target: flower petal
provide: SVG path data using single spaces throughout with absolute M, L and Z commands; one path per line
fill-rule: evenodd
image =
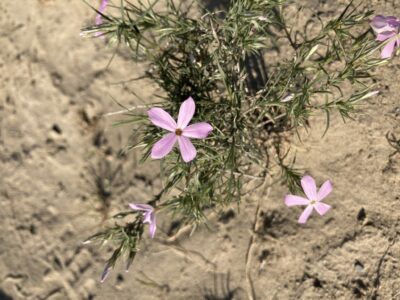
M 151 224 L 151 220 L 153 213 L 153 212 L 148 211 L 144 213 L 144 216 L 143 223 Z
M 400 26 L 400 21 L 397 17 L 393 16 L 389 16 L 387 17 L 386 18 L 387 24 L 394 29 L 395 29 Z
M 307 205 L 309 204 L 309 200 L 305 198 L 299 196 L 293 195 L 286 195 L 285 199 L 284 200 L 285 204 L 290 207 L 292 206 L 301 205 Z
M 177 125 L 179 126 L 177 127 L 183 130 L 184 130 L 191 120 L 194 114 L 195 110 L 195 103 L 192 97 L 189 97 L 188 99 L 183 102 L 180 108 Z
M 379 15 L 374 17 L 370 24 L 372 28 L 376 34 L 379 34 L 386 31 L 396 31 L 400 25 L 400 20 L 393 16 L 384 17 L 386 16 L 383 16 Z
M 152 213 L 151 216 L 151 220 L 149 224 L 149 231 L 151 238 L 154 238 L 156 230 L 156 218 L 154 213 Z
M 174 119 L 164 110 L 160 108 L 152 108 L 147 112 L 151 122 L 155 125 L 162 128 L 167 130 L 173 132 L 177 129 L 177 125 Z
M 331 206 L 322 202 L 318 202 L 314 207 L 317 212 L 322 216 L 328 212 L 331 208 Z
M 176 142 L 177 138 L 176 134 L 174 133 L 169 133 L 162 138 L 157 142 L 154 144 L 151 153 L 151 157 L 154 159 L 160 159 L 166 156 L 173 148 Z
M 372 20 L 370 24 L 374 31 L 379 32 L 380 29 L 384 28 L 387 24 L 386 17 L 385 17 L 381 15 L 376 15 Z
M 320 188 L 317 194 L 317 198 L 316 200 L 320 201 L 324 199 L 325 197 L 331 193 L 333 188 L 332 184 L 330 180 L 328 180 L 324 182 Z
M 396 33 L 392 31 L 387 31 L 377 34 L 376 40 L 379 41 L 384 41 L 396 35 Z
M 301 184 L 304 192 L 308 198 L 308 199 L 312 200 L 316 200 L 317 198 L 317 190 L 315 181 L 311 176 L 307 175 L 301 179 Z
M 383 49 L 381 53 L 381 57 L 382 59 L 386 59 L 391 57 L 394 50 L 395 44 L 396 44 L 396 40 L 395 40 L 388 42 Z
M 109 0 L 103 0 L 98 10 L 100 13 L 104 13 L 105 10 L 108 4 Z M 95 22 L 96 25 L 100 25 L 102 22 L 102 16 L 101 14 L 97 14 Z
M 134 210 L 145 211 L 153 211 L 154 209 L 151 205 L 145 204 L 137 204 L 131 203 L 130 202 L 129 207 Z
M 185 162 L 189 162 L 195 158 L 197 153 L 195 148 L 191 142 L 188 138 L 182 136 L 178 136 L 178 141 L 180 150 L 182 157 Z
M 211 125 L 205 122 L 200 122 L 202 123 L 198 123 L 187 126 L 183 131 L 182 135 L 189 138 L 198 138 L 196 139 L 206 138 L 208 135 L 213 129 Z
M 298 223 L 302 224 L 306 223 L 313 210 L 313 206 L 310 205 L 306 207 L 300 216 L 298 220 Z

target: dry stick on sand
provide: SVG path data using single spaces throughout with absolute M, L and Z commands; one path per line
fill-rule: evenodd
M 246 278 L 247 289 L 248 299 L 251 300 L 255 300 L 256 298 L 254 287 L 251 276 L 251 264 L 252 258 L 253 248 L 255 244 L 258 226 L 259 220 L 259 215 L 261 204 L 261 198 L 260 196 L 256 208 L 255 215 L 252 230 L 250 239 L 246 254 L 245 272 Z M 269 184 L 266 190 L 265 197 L 268 198 L 270 193 L 271 185 Z
M 195 228 L 193 224 L 187 224 L 179 229 L 173 236 L 169 237 L 165 240 L 165 243 L 176 243 L 181 238 L 185 235 L 188 237 L 190 237 L 193 233 L 196 228 Z M 207 219 L 211 219 L 215 217 L 216 215 L 216 213 L 215 212 L 211 212 L 208 216 L 207 214 Z
M 139 106 L 134 106 L 126 109 L 114 112 L 110 112 L 110 113 L 103 114 L 103 117 L 107 117 L 131 112 L 133 110 L 147 108 L 150 106 L 144 105 L 137 105 Z
M 390 249 L 396 242 L 396 238 L 393 239 L 393 240 L 388 246 L 379 260 L 376 272 L 376 277 L 374 280 L 373 284 L 374 288 L 371 297 L 371 299 L 376 299 L 379 295 L 378 293 L 380 285 L 381 275 L 381 268 L 385 258 L 388 253 Z M 394 296 L 397 297 L 397 295 L 400 295 L 400 293 Z
M 165 246 L 169 247 L 177 254 L 187 259 L 196 263 L 200 266 L 205 268 L 208 271 L 215 271 L 216 265 L 211 261 L 207 259 L 204 255 L 199 252 L 191 250 L 186 249 L 180 245 L 180 239 L 188 238 L 194 233 L 195 228 L 191 223 L 180 228 L 176 234 L 166 239 L 155 239 L 160 243 Z M 207 217 L 207 219 L 212 219 L 216 216 L 216 212 L 211 212 Z
M 190 236 L 193 231 L 193 225 L 186 225 L 179 230 L 175 235 L 167 239 L 156 239 L 156 241 L 165 246 L 173 250 L 177 254 L 197 264 L 202 267 L 207 271 L 215 271 L 216 266 L 213 262 L 208 259 L 201 253 L 197 251 L 192 250 L 188 250 L 179 244 L 179 239 L 184 235 Z

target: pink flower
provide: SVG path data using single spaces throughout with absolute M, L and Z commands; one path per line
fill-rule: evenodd
M 102 0 L 101 4 L 98 10 L 100 12 L 96 15 L 95 24 L 98 25 L 102 24 L 102 16 L 100 13 L 101 13 L 105 13 L 104 12 L 108 4 L 109 0 Z M 104 32 L 96 32 L 95 35 L 95 37 L 99 37 L 104 38 L 103 33 Z
M 170 132 L 163 137 L 157 142 L 154 145 L 151 152 L 151 157 L 154 159 L 160 159 L 166 156 L 173 148 L 177 141 L 178 143 L 182 157 L 185 162 L 191 162 L 196 156 L 196 150 L 189 138 L 201 139 L 205 139 L 212 130 L 212 126 L 209 124 L 204 122 L 188 125 L 194 115 L 195 109 L 195 103 L 191 96 L 188 99 L 183 102 L 180 108 L 177 123 L 175 121 L 167 112 L 160 108 L 153 108 L 148 111 L 148 116 L 153 124 Z
M 386 44 L 382 50 L 381 55 L 382 59 L 390 58 L 392 55 L 395 48 L 400 46 L 399 30 L 400 28 L 400 20 L 394 16 L 390 16 L 386 17 L 381 15 L 376 15 L 373 19 L 370 24 L 376 35 L 377 35 L 376 40 L 381 41 L 390 40 Z
M 156 229 L 156 218 L 155 214 L 154 209 L 151 205 L 145 204 L 129 204 L 130 208 L 134 210 L 141 211 L 143 211 L 143 215 L 144 219 L 143 218 L 143 223 L 148 223 L 149 225 L 149 231 L 151 238 L 154 238 L 155 233 Z
M 102 0 L 101 4 L 98 10 L 101 13 L 103 13 L 105 10 L 108 4 L 109 0 Z M 101 14 L 97 14 L 95 23 L 96 25 L 100 25 L 102 22 L 102 16 Z
M 329 194 L 330 194 L 333 188 L 330 180 L 325 181 L 317 193 L 316 181 L 310 176 L 306 175 L 301 179 L 301 183 L 303 190 L 307 197 L 308 198 L 304 198 L 299 196 L 293 195 L 287 195 L 284 200 L 285 204 L 290 207 L 300 205 L 305 205 L 307 206 L 303 212 L 298 219 L 298 223 L 305 224 L 314 209 L 322 216 L 327 213 L 331 206 L 322 202 L 321 201 Z

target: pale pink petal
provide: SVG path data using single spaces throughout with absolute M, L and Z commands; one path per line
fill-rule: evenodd
M 331 206 L 322 202 L 318 202 L 314 207 L 317 212 L 322 216 L 328 212 L 331 207 Z
M 177 125 L 174 119 L 167 112 L 160 108 L 153 108 L 148 111 L 148 115 L 152 123 L 157 126 L 167 130 L 173 132 L 177 129 Z
M 192 97 L 189 97 L 188 99 L 183 102 L 180 108 L 177 125 L 180 129 L 184 130 L 191 120 L 194 114 L 195 110 L 195 103 Z
M 392 31 L 390 32 L 386 32 L 388 31 L 377 34 L 376 40 L 380 41 L 384 41 L 396 35 L 396 33 Z
M 305 198 L 299 196 L 293 195 L 286 195 L 285 199 L 284 200 L 285 204 L 290 207 L 290 206 L 303 205 L 307 205 L 309 204 L 309 200 Z
M 376 15 L 372 20 L 370 24 L 373 29 L 375 32 L 379 32 L 380 30 L 386 26 L 387 26 L 387 22 L 386 17 L 385 17 L 381 15 Z
M 324 199 L 325 197 L 331 193 L 333 188 L 332 184 L 330 180 L 326 180 L 320 188 L 317 195 L 317 199 L 316 200 L 320 201 Z
M 152 214 L 151 215 L 151 220 L 149 224 L 150 224 L 149 226 L 149 230 L 151 238 L 155 238 L 154 237 L 156 230 L 156 218 L 154 213 Z
M 151 223 L 151 218 L 153 213 L 149 211 L 146 211 L 144 214 L 143 224 L 144 223 L 152 224 Z
M 157 142 L 154 144 L 151 153 L 151 157 L 154 159 L 160 159 L 166 156 L 173 148 L 176 142 L 177 138 L 176 134 L 174 133 L 169 133 L 162 138 Z
M 180 150 L 182 157 L 185 162 L 189 162 L 195 158 L 197 153 L 195 148 L 191 142 L 188 138 L 182 136 L 178 136 L 178 141 Z
M 395 44 L 396 44 L 396 40 L 395 40 L 388 42 L 383 49 L 381 53 L 381 58 L 384 59 L 389 58 L 391 57 L 394 50 Z
M 400 24 L 399 19 L 395 18 L 397 17 L 391 16 L 386 17 L 384 16 L 379 15 L 375 17 L 374 18 L 370 24 L 373 29 L 375 33 L 379 34 L 386 31 L 396 31 Z
M 298 223 L 302 224 L 306 223 L 313 210 L 313 206 L 310 205 L 306 207 L 300 216 L 298 220 Z
M 308 199 L 312 200 L 316 200 L 317 198 L 317 190 L 315 181 L 311 176 L 307 175 L 301 179 L 301 184 L 304 192 L 308 198 Z
M 213 129 L 211 125 L 207 123 L 203 122 L 194 124 L 188 126 L 183 130 L 182 135 L 189 138 L 198 138 L 196 139 L 206 138 L 208 135 Z
M 376 35 L 377 34 L 381 34 L 387 32 L 394 32 L 395 30 L 395 28 L 394 28 L 388 24 L 387 23 L 384 27 L 378 28 L 373 28 Z
M 137 204 L 132 203 L 128 205 L 130 206 L 129 207 L 134 210 L 145 211 L 153 211 L 154 208 L 150 205 L 146 204 Z
M 98 10 L 100 13 L 104 13 L 105 10 L 108 4 L 109 0 L 103 0 Z M 101 14 L 97 14 L 96 19 L 95 25 L 96 23 L 96 25 L 100 25 L 102 22 L 102 18 Z

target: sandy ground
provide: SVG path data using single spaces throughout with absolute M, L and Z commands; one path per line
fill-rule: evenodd
M 301 132 L 302 142 L 293 136 L 294 148 L 303 169 L 317 178 L 320 184 L 329 177 L 334 183 L 334 191 L 326 201 L 334 207 L 325 218 L 312 217 L 307 225 L 299 226 L 296 221 L 301 209 L 288 209 L 282 202 L 287 188 L 277 185 L 268 190 L 260 190 L 245 197 L 239 212 L 234 207 L 222 216 L 210 215 L 210 229 L 201 228 L 190 237 L 185 229 L 176 235 L 176 222 L 171 222 L 169 215 L 161 215 L 158 220 L 159 230 L 154 242 L 146 238 L 129 273 L 123 272 L 122 265 L 113 271 L 106 283 L 100 285 L 99 276 L 110 249 L 81 245 L 82 241 L 102 226 L 105 217 L 126 207 L 129 202 L 144 202 L 160 188 L 157 163 L 138 164 L 138 157 L 133 153 L 121 157 L 118 152 L 126 145 L 130 127 L 111 128 L 111 120 L 100 117 L 103 113 L 119 110 L 111 96 L 127 106 L 150 100 L 156 89 L 147 82 L 118 85 L 114 83 L 140 75 L 144 67 L 131 62 L 125 53 L 119 53 L 109 69 L 105 69 L 113 51 L 105 49 L 101 41 L 83 40 L 79 35 L 80 27 L 94 17 L 93 12 L 78 0 L 18 0 L 0 2 L 0 299 L 72 299 L 248 299 L 250 279 L 257 299 L 400 299 L 400 241 L 400 154 L 395 154 L 384 136 L 390 131 L 400 136 L 400 104 L 399 95 L 400 57 L 395 58 L 388 66 L 380 69 L 378 87 L 383 93 L 361 105 L 355 120 L 344 124 L 338 115 L 333 117 L 331 129 L 323 139 L 325 116 L 314 116 L 311 121 L 312 131 Z M 392 1 L 371 1 L 369 5 L 384 14 L 400 14 L 400 5 Z M 321 9 L 333 8 L 321 1 Z

